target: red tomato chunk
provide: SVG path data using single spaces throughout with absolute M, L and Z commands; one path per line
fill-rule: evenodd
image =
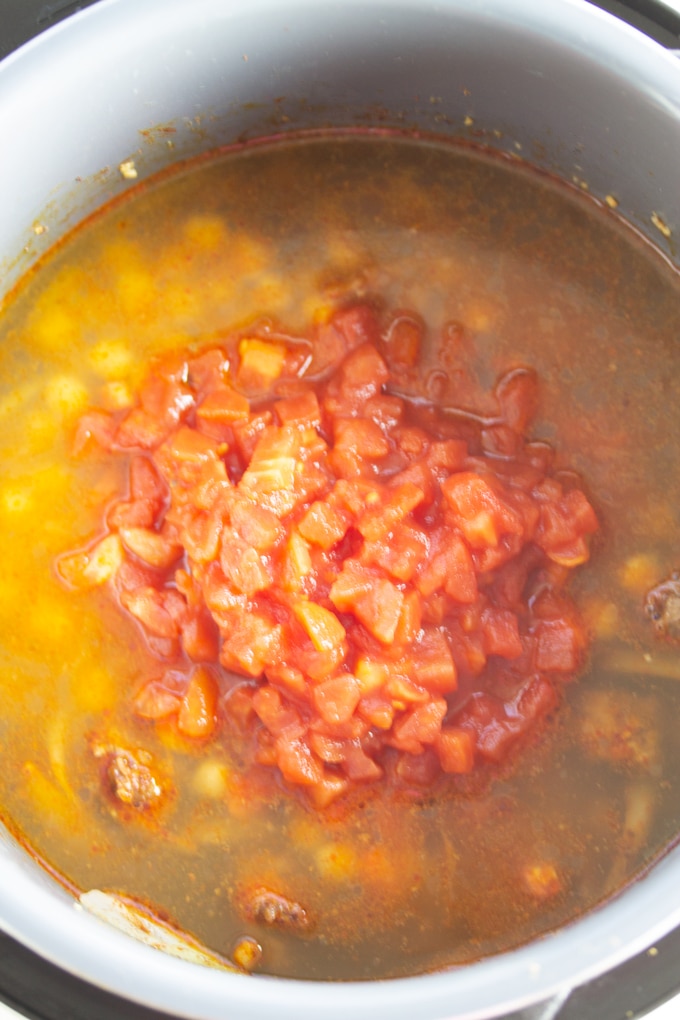
M 276 767 L 287 783 L 305 788 L 314 803 L 323 807 L 354 785 L 390 776 L 396 781 L 428 783 L 441 774 L 466 775 L 483 762 L 501 762 L 559 703 L 559 686 L 579 669 L 587 646 L 583 626 L 564 588 L 572 568 L 586 561 L 597 519 L 583 491 L 550 475 L 550 456 L 525 439 L 536 400 L 536 376 L 528 369 L 512 370 L 495 388 L 500 417 L 475 432 L 465 420 L 389 393 L 390 382 L 413 370 L 421 326 L 403 314 L 384 324 L 367 304 L 342 309 L 310 337 L 315 382 L 307 382 L 299 344 L 239 333 L 218 348 L 155 365 L 130 412 L 89 411 L 78 427 L 74 449 L 83 457 L 93 445 L 129 462 L 129 486 L 106 511 L 102 533 L 90 547 L 63 555 L 57 565 L 64 582 L 74 589 L 107 584 L 120 607 L 136 621 L 159 667 L 132 696 L 132 711 L 149 722 L 173 723 L 183 738 L 200 742 L 246 737 L 253 763 Z

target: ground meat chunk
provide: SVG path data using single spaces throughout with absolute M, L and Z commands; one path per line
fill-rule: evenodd
M 645 610 L 660 635 L 671 639 L 680 641 L 680 571 L 674 571 L 668 579 L 651 589 L 647 594 L 645 601 Z
M 93 750 L 95 757 L 102 759 L 104 764 L 103 777 L 106 792 L 118 802 L 137 811 L 145 811 L 156 807 L 162 797 L 163 789 L 150 767 L 151 755 L 142 750 L 132 751 L 121 748 L 102 745 L 94 745 Z
M 302 905 L 261 885 L 241 891 L 240 904 L 242 914 L 249 920 L 272 926 L 279 927 L 293 933 L 302 933 L 308 930 L 310 926 L 310 918 L 308 913 Z

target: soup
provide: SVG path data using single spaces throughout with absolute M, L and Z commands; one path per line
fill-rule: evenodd
M 0 800 L 6 822 L 38 859 L 74 891 L 105 890 L 187 933 L 221 959 L 258 972 L 325 980 L 391 977 L 467 962 L 527 941 L 590 909 L 640 873 L 675 837 L 678 827 L 675 651 L 678 393 L 673 352 L 680 321 L 677 275 L 607 210 L 519 164 L 479 152 L 395 136 L 352 135 L 256 144 L 206 158 L 137 188 L 68 237 L 2 308 L 3 462 L 0 495 L 5 568 L 0 586 L 4 700 Z M 214 486 L 249 496 L 207 535 L 196 541 Z M 217 562 L 234 600 L 226 607 L 205 579 Z

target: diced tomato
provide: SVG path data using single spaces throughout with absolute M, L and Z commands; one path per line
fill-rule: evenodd
M 350 478 L 368 476 L 374 473 L 373 468 L 374 462 L 386 456 L 390 450 L 389 442 L 378 425 L 369 419 L 363 418 L 336 418 L 334 430 L 334 447 L 329 457 L 330 464 L 336 475 L 342 478 Z
M 222 513 L 217 509 L 209 512 L 191 511 L 185 515 L 182 531 L 182 539 L 184 547 L 191 559 L 197 563 L 210 563 L 218 556 L 224 521 Z
M 249 462 L 258 440 L 261 435 L 273 422 L 273 415 L 271 411 L 267 410 L 252 415 L 245 421 L 234 422 L 233 429 L 234 437 L 237 448 L 244 464 Z
M 476 693 L 467 703 L 463 710 L 457 714 L 456 723 L 473 735 L 477 751 L 484 758 L 497 762 L 503 760 L 511 746 L 554 708 L 557 700 L 554 689 L 548 681 L 535 676 L 528 681 L 508 706 L 497 698 L 485 693 Z
M 209 392 L 197 408 L 197 416 L 199 420 L 226 425 L 248 420 L 250 411 L 249 401 L 244 395 L 226 386 L 222 386 Z
M 123 562 L 123 549 L 119 536 L 110 533 L 89 549 L 65 554 L 57 559 L 56 566 L 58 574 L 67 585 L 76 590 L 85 590 L 103 585 L 115 576 Z
M 160 591 L 152 586 L 144 586 L 120 594 L 121 602 L 131 615 L 137 619 L 152 635 L 159 637 L 174 638 L 179 635 L 179 628 L 170 593 L 166 591 Z
M 424 458 L 427 466 L 440 480 L 444 480 L 450 473 L 461 471 L 465 464 L 468 454 L 468 445 L 466 441 L 457 439 L 433 442 L 429 444 Z
M 321 423 L 321 414 L 319 404 L 315 392 L 312 390 L 308 390 L 298 396 L 278 401 L 274 405 L 281 425 L 291 425 L 309 428 L 318 428 Z
M 522 520 L 509 504 L 499 493 L 500 487 L 498 483 L 493 488 L 488 479 L 469 472 L 462 472 L 451 475 L 442 485 L 442 491 L 452 511 L 454 521 L 471 547 L 477 549 L 497 546 L 502 536 L 506 534 L 522 535 L 524 529 Z
M 154 720 L 161 719 L 174 715 L 178 712 L 182 699 L 182 692 L 176 689 L 177 685 L 172 683 L 172 675 L 166 675 L 166 677 L 149 681 L 140 689 L 133 701 L 133 707 L 136 714 L 143 718 Z
M 417 570 L 426 559 L 428 552 L 428 541 L 424 530 L 407 522 L 396 525 L 391 533 L 375 540 L 364 542 L 360 558 L 362 563 L 378 565 L 397 581 L 410 582 Z
M 441 630 L 431 627 L 425 627 L 414 643 L 413 658 L 416 676 L 419 684 L 434 692 L 441 693 L 448 693 L 457 690 L 457 671 L 449 643 L 445 635 Z
M 185 652 L 193 662 L 215 663 L 219 656 L 219 632 L 216 622 L 205 607 L 199 607 L 188 612 L 187 617 L 181 628 L 181 641 Z
M 326 769 L 320 779 L 313 787 L 309 788 L 309 796 L 315 806 L 321 809 L 328 807 L 331 803 L 346 793 L 350 786 L 349 780 L 335 773 L 331 774 Z
M 220 615 L 219 623 L 222 636 L 222 644 L 219 661 L 228 669 L 232 669 L 250 676 L 257 677 L 262 675 L 270 662 L 277 661 L 279 657 L 283 633 L 282 627 L 265 614 L 251 611 L 244 613 L 242 609 L 234 607 Z
M 441 767 L 438 758 L 433 749 L 428 746 L 420 753 L 415 755 L 406 753 L 400 756 L 394 769 L 394 774 L 399 783 L 407 787 L 421 788 L 430 786 L 440 773 Z
M 379 327 L 375 313 L 371 306 L 366 304 L 356 304 L 337 311 L 332 320 L 334 328 L 339 331 L 344 338 L 347 350 L 351 350 L 360 345 L 375 342 L 379 334 Z
M 298 524 L 298 529 L 300 533 L 307 541 L 317 545 L 326 550 L 330 549 L 345 537 L 351 523 L 351 516 L 340 507 L 334 505 L 328 501 L 316 500 L 308 509 Z
M 120 527 L 120 536 L 127 549 L 146 563 L 154 567 L 166 569 L 172 565 L 182 554 L 183 548 L 174 533 L 168 534 L 168 528 L 164 533 L 141 527 Z
M 293 733 L 300 735 L 304 731 L 299 714 L 292 706 L 288 705 L 278 690 L 272 686 L 262 686 L 254 694 L 252 698 L 252 704 L 256 713 L 270 733 L 276 736 L 285 732 Z
M 517 368 L 499 379 L 493 401 L 470 408 L 480 387 L 461 367 L 471 414 L 455 415 L 392 393 L 415 386 L 425 324 L 406 311 L 387 321 L 367 302 L 320 314 L 310 337 L 236 334 L 201 352 L 173 356 L 153 367 L 134 404 L 85 413 L 76 432 L 75 451 L 122 459 L 130 479 L 105 513 L 100 537 L 58 559 L 56 573 L 72 589 L 102 586 L 138 623 L 150 654 L 163 664 L 133 697 L 134 712 L 193 740 L 215 740 L 223 724 L 248 735 L 253 762 L 277 769 L 288 783 L 304 787 L 313 806 L 324 807 L 357 783 L 378 781 L 385 771 L 401 784 L 423 786 L 441 774 L 464 775 L 485 762 L 500 763 L 558 704 L 558 686 L 579 670 L 587 637 L 565 586 L 573 568 L 586 561 L 598 518 L 574 476 L 554 472 L 552 450 L 525 436 L 537 402 L 537 379 L 529 368 Z M 249 679 L 234 686 L 234 673 Z
M 399 646 L 408 646 L 416 641 L 420 633 L 423 620 L 423 613 L 422 600 L 418 592 L 414 590 L 409 590 L 404 593 L 404 599 L 401 607 L 399 619 L 394 637 L 395 644 Z
M 116 420 L 113 415 L 103 410 L 92 410 L 83 415 L 78 421 L 72 443 L 72 451 L 74 456 L 78 456 L 86 452 L 90 446 L 95 445 L 106 451 L 110 451 L 113 446 L 118 426 Z
M 298 463 L 299 437 L 291 426 L 281 427 L 269 427 L 261 433 L 252 452 L 248 466 L 239 483 L 239 488 L 253 501 L 271 510 L 280 517 L 290 512 L 298 502 L 296 468 Z
M 405 402 L 399 397 L 387 394 L 381 394 L 369 399 L 365 404 L 363 410 L 364 416 L 372 420 L 384 430 L 393 430 L 401 420 L 405 409 Z
M 348 673 L 331 678 L 316 686 L 313 690 L 313 702 L 320 716 L 329 724 L 336 725 L 347 722 L 352 716 L 358 705 L 361 698 L 361 688 L 357 679 Z
M 459 604 L 475 603 L 478 596 L 477 577 L 470 552 L 460 536 L 454 532 L 448 532 L 444 529 L 439 529 L 430 536 L 430 556 L 421 566 L 416 576 L 415 583 L 420 593 L 425 597 L 443 589 L 449 597 Z
M 248 545 L 260 552 L 268 551 L 280 541 L 285 534 L 285 530 L 276 515 L 269 509 L 257 505 L 250 500 L 236 499 L 232 503 L 230 515 L 232 524 L 243 541 Z
M 558 672 L 571 673 L 575 672 L 580 664 L 582 643 L 581 636 L 578 631 L 567 619 L 541 621 L 537 625 L 534 633 L 536 641 L 535 662 L 537 669 L 547 672 Z
M 404 598 L 403 592 L 387 579 L 372 573 L 355 561 L 346 561 L 341 572 L 333 583 L 329 593 L 330 599 L 339 611 L 353 613 L 380 642 L 388 645 L 393 641 L 399 621 Z
M 357 521 L 357 528 L 366 540 L 378 540 L 385 537 L 398 524 L 402 522 L 422 503 L 424 496 L 423 491 L 413 484 L 407 482 L 380 492 L 376 489 L 376 496 L 371 505 L 366 508 Z
M 272 582 L 272 572 L 266 560 L 260 555 L 256 549 L 246 543 L 231 529 L 224 529 L 221 534 L 220 563 L 225 576 L 236 592 L 249 596 L 268 588 Z
M 362 697 L 358 706 L 359 713 L 369 721 L 371 725 L 385 731 L 390 730 L 395 716 L 395 708 L 391 698 L 384 694 L 378 692 L 366 694 Z
M 465 774 L 471 772 L 474 766 L 475 744 L 473 737 L 468 731 L 454 726 L 443 726 L 436 739 L 435 746 L 443 772 L 457 774 Z
M 229 365 L 229 358 L 225 351 L 219 348 L 213 348 L 189 359 L 186 365 L 186 375 L 190 388 L 198 393 L 206 392 L 210 393 L 218 390 L 222 387 Z
M 256 715 L 253 700 L 258 688 L 250 683 L 241 683 L 232 688 L 224 698 L 224 708 L 226 713 L 236 724 L 240 732 L 246 732 L 250 727 Z
M 269 389 L 272 385 L 283 373 L 286 356 L 286 349 L 283 344 L 258 337 L 248 337 L 240 340 L 238 345 L 239 363 L 236 378 L 236 383 L 239 389 L 255 392 Z
M 498 655 L 510 659 L 518 658 L 522 653 L 523 648 L 519 633 L 517 616 L 509 610 L 492 607 L 486 607 L 482 612 L 481 621 L 484 637 L 484 646 L 486 655 Z
M 276 741 L 276 762 L 284 778 L 289 782 L 296 785 L 318 787 L 324 779 L 324 772 L 322 764 L 316 757 L 306 742 L 300 738 L 293 738 L 283 737 Z
M 449 629 L 449 637 L 454 661 L 459 672 L 475 677 L 479 676 L 485 668 L 487 660 L 483 634 L 476 630 L 467 633 L 458 625 L 452 625 Z
M 388 665 L 387 672 L 387 678 L 384 689 L 386 694 L 391 698 L 393 706 L 397 711 L 402 711 L 410 705 L 415 704 L 423 704 L 430 700 L 430 693 L 416 681 L 416 670 L 413 661 L 409 659 L 403 659 L 393 666 Z
M 165 508 L 168 495 L 168 489 L 151 460 L 145 456 L 136 456 L 131 459 L 129 469 L 129 498 L 118 502 L 112 506 L 107 516 L 107 522 L 112 528 L 129 527 L 152 527 Z
M 433 744 L 440 733 L 442 721 L 447 711 L 447 702 L 442 698 L 437 698 L 411 709 L 396 721 L 392 729 L 392 736 L 389 742 L 399 749 L 411 754 L 422 754 L 424 744 Z
M 343 769 L 350 780 L 357 782 L 372 782 L 382 777 L 383 770 L 363 749 L 359 741 L 352 741 L 345 745 L 342 764 Z
M 217 727 L 217 704 L 219 693 L 219 688 L 215 677 L 212 672 L 201 665 L 194 670 L 180 704 L 177 719 L 177 727 L 182 734 L 191 738 L 209 738 Z
M 323 606 L 308 600 L 294 603 L 293 609 L 296 617 L 303 627 L 318 652 L 330 652 L 343 646 L 345 642 L 346 631 L 335 614 Z
M 186 426 L 182 426 L 168 438 L 163 454 L 167 459 L 176 462 L 188 462 L 193 464 L 215 459 L 218 455 L 218 448 L 213 440 L 197 431 Z
M 159 446 L 186 416 L 194 404 L 194 397 L 178 377 L 159 375 L 151 375 L 140 392 L 140 406 L 132 409 L 120 423 L 114 442 L 123 449 L 138 447 L 143 449 L 152 450 Z
M 336 377 L 330 384 L 323 403 L 327 411 L 333 415 L 351 416 L 363 413 L 363 409 L 367 401 L 380 393 L 383 385 L 389 377 L 387 366 L 375 347 L 370 343 L 364 343 L 350 352 L 340 366 Z

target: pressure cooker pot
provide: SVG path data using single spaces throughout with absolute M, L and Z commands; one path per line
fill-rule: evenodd
M 500 155 L 510 163 L 526 162 L 609 208 L 677 270 L 676 236 L 680 225 L 680 68 L 674 56 L 627 24 L 580 0 L 443 0 L 437 4 L 422 0 L 249 0 L 194 0 L 103 0 L 49 30 L 0 63 L 0 128 L 5 158 L 0 162 L 2 294 L 8 293 L 54 244 L 99 208 L 137 184 L 183 160 L 260 139 L 357 130 L 458 142 Z M 680 850 L 672 845 L 647 871 L 609 901 L 554 932 L 521 947 L 475 962 L 413 977 L 374 981 L 305 981 L 216 969 L 180 959 L 136 940 L 88 912 L 6 832 L 1 833 L 0 928 L 45 959 L 95 985 L 174 1016 L 205 1020 L 223 1017 L 344 1017 L 352 1011 L 365 1018 L 483 1018 L 556 1001 L 564 991 L 614 968 L 674 929 L 680 922 Z

